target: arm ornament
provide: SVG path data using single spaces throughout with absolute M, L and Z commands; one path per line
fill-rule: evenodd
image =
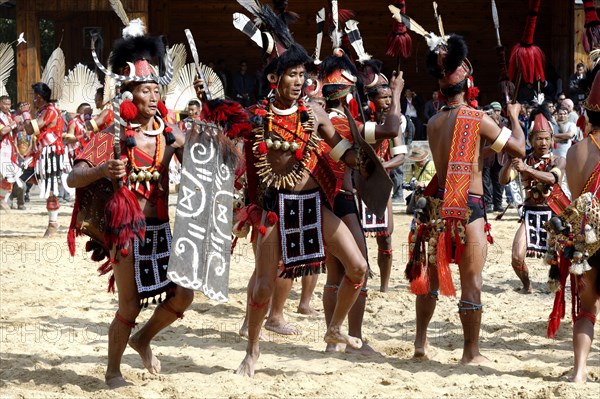
M 494 142 L 491 146 L 491 148 L 494 152 L 499 153 L 504 147 L 510 138 L 512 134 L 511 130 L 505 127 L 503 127 L 500 133 Z
M 93 118 L 89 120 L 89 122 L 94 132 L 97 133 L 99 129 L 99 128 L 95 120 Z
M 405 145 L 400 145 L 392 148 L 391 148 L 390 152 L 392 156 L 394 156 L 402 154 L 407 154 L 407 146 Z
M 553 167 L 549 172 L 555 177 L 555 181 L 554 184 L 560 183 L 562 175 L 562 171 L 557 167 Z
M 377 141 L 375 137 L 375 131 L 377 124 L 378 123 L 370 121 L 365 123 L 364 132 L 365 141 L 370 144 L 375 144 Z
M 339 162 L 341 158 L 347 150 L 351 149 L 352 145 L 347 139 L 343 139 L 334 146 L 329 153 L 329 155 L 335 162 Z
M 30 122 L 32 127 L 34 131 L 34 135 L 37 136 L 40 134 L 40 130 L 36 119 L 31 119 Z
M 512 181 L 514 181 L 517 177 L 518 173 L 513 169 L 511 167 L 511 169 L 509 177 L 509 182 Z

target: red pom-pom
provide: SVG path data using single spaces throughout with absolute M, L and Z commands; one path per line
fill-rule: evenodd
M 258 152 L 261 154 L 265 154 L 269 151 L 268 150 L 267 146 L 265 142 L 260 142 L 258 146 Z
M 255 113 L 255 115 L 260 116 L 262 117 L 266 115 L 266 111 L 265 110 L 260 108 L 256 108 Z
M 267 214 L 267 220 L 270 225 L 273 225 L 278 222 L 278 217 L 276 213 L 272 211 L 269 211 Z
M 297 149 L 295 152 L 295 156 L 296 160 L 301 161 L 303 158 L 304 154 L 302 149 Z
M 121 256 L 125 257 L 129 255 L 129 252 L 127 248 L 122 248 L 120 252 L 121 254 Z
M 270 83 L 270 88 L 271 90 L 275 90 L 277 87 L 278 86 L 274 83 Z
M 123 101 L 120 105 L 120 115 L 124 120 L 129 121 L 135 119 L 137 115 L 138 111 L 137 107 L 136 106 L 133 102 L 129 101 Z
M 163 117 L 167 116 L 168 112 L 168 110 L 164 103 L 160 100 L 159 100 L 157 104 L 157 106 L 158 110 Z
M 166 134 L 171 133 L 173 129 L 169 126 L 166 126 L 164 130 L 164 131 Z
M 263 226 L 260 226 L 258 230 L 260 234 L 264 236 L 266 233 L 266 228 L 263 224 Z

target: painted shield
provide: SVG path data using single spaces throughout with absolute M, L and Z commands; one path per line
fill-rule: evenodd
M 229 272 L 232 224 L 233 184 L 235 176 L 232 168 L 224 164 L 216 135 L 221 134 L 216 126 L 211 124 L 199 123 L 188 134 L 184 149 L 184 153 L 174 230 L 172 250 L 168 268 L 168 278 L 180 286 L 202 292 L 211 299 L 221 302 L 228 301 L 228 278 Z

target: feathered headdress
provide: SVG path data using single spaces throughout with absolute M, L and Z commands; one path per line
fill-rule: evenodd
M 14 65 L 14 51 L 11 44 L 5 43 L 0 43 L 0 95 L 7 95 L 6 86 L 5 86 L 11 73 L 12 69 Z
M 62 97 L 62 91 L 65 74 L 65 57 L 61 48 L 57 47 L 50 56 L 42 73 L 41 82 L 45 83 L 50 89 L 50 101 L 56 101 Z
M 583 37 L 583 45 L 586 52 L 590 52 L 595 49 L 600 49 L 600 20 L 598 17 L 595 5 L 593 0 L 583 0 L 584 7 L 585 19 Z
M 178 72 L 169 86 L 169 92 L 166 98 L 165 103 L 168 109 L 174 110 L 179 112 L 184 111 L 190 100 L 197 99 L 197 94 L 193 84 L 197 74 L 195 64 L 191 63 L 184 65 Z M 225 98 L 223 85 L 216 73 L 208 66 L 200 64 L 200 68 L 203 70 L 204 74 L 208 81 L 207 84 L 213 98 L 218 99 Z
M 545 65 L 545 56 L 542 50 L 537 46 L 533 44 L 533 39 L 541 0 L 530 0 L 529 5 L 529 10 L 526 21 L 525 29 L 519 43 L 514 46 L 509 57 L 509 75 L 511 80 L 515 80 L 518 71 L 521 73 L 522 80 L 526 83 L 531 84 L 537 81 L 545 81 L 544 67 Z
M 539 105 L 531 111 L 530 118 L 532 122 L 528 132 L 529 136 L 531 136 L 539 132 L 546 132 L 552 135 L 554 131 L 549 122 L 552 118 L 551 113 L 544 104 Z
M 467 58 L 468 52 L 468 48 L 464 40 L 461 36 L 453 34 L 442 38 L 433 35 L 427 40 L 430 50 L 427 56 L 427 65 L 429 73 L 438 79 L 439 84 L 441 89 L 453 86 L 461 82 L 470 76 L 473 72 L 472 67 Z
M 588 96 L 584 102 L 584 108 L 588 111 L 596 112 L 600 112 L 600 73 L 598 73 L 600 66 L 599 64 L 590 72 L 588 72 L 587 76 L 588 82 L 593 76 L 593 80 L 589 88 Z
M 83 103 L 93 104 L 97 89 L 102 86 L 99 81 L 96 74 L 86 66 L 79 62 L 64 78 L 64 83 L 61 97 L 59 100 L 60 108 L 72 113 L 76 113 L 79 105 Z
M 412 39 L 408 33 L 407 26 L 401 21 L 394 19 L 392 22 L 392 28 L 387 37 L 386 55 L 406 59 L 410 57 L 412 49 Z M 406 14 L 406 9 L 405 0 L 396 0 L 394 6 L 398 11 L 399 13 Z

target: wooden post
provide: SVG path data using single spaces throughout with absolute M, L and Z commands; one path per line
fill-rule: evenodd
M 24 101 L 31 102 L 33 97 L 31 85 L 39 81 L 41 73 L 40 68 L 40 45 L 39 22 L 36 10 L 36 0 L 21 0 L 16 3 L 16 23 L 17 35 L 24 31 L 24 37 L 27 43 L 19 45 L 16 50 L 17 92 L 17 97 L 16 101 Z

